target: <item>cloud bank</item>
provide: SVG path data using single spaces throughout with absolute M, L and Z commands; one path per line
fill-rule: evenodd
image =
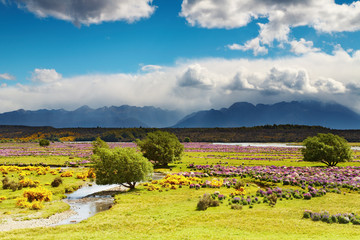
M 360 1 L 355 1 L 349 5 L 345 4 L 340 5 L 336 4 L 334 0 L 237 0 L 224 0 L 220 1 L 212 0 L 183 0 L 182 5 L 182 9 L 180 15 L 184 17 L 190 25 L 206 28 L 221 28 L 230 29 L 243 27 L 254 21 L 262 19 L 266 19 L 267 23 L 257 22 L 259 27 L 259 35 L 243 44 L 232 44 L 227 47 L 233 50 L 253 50 L 255 55 L 267 53 L 267 47 L 271 47 L 275 40 L 281 43 L 291 43 L 292 51 L 298 54 L 307 52 L 312 49 L 312 43 L 301 40 L 299 45 L 289 40 L 289 34 L 292 28 L 303 26 L 311 27 L 320 33 L 351 32 L 360 30 Z
M 35 69 L 32 74 L 32 81 L 27 84 L 20 84 L 0 87 L 0 112 L 9 111 L 22 108 L 33 110 L 43 108 L 53 109 L 62 108 L 70 110 L 85 105 L 96 107 L 109 106 L 113 105 L 118 106 L 125 104 L 139 106 L 154 106 L 169 109 L 180 109 L 187 113 L 197 110 L 214 108 L 229 107 L 233 102 L 244 101 L 255 103 L 272 103 L 281 101 L 302 100 L 311 99 L 327 101 L 335 101 L 360 112 L 355 106 L 360 106 L 360 87 L 358 83 L 360 78 L 360 56 L 359 51 L 347 52 L 338 46 L 331 55 L 319 52 L 311 52 L 305 55 L 274 59 L 229 59 L 215 58 L 179 61 L 172 66 L 162 66 L 150 65 L 144 68 L 156 71 L 142 71 L 132 74 L 119 73 L 115 74 L 96 74 L 68 77 L 64 77 L 54 69 Z
M 103 22 L 120 21 L 125 21 L 131 23 L 142 18 L 147 18 L 151 16 L 155 10 L 155 8 L 152 4 L 152 0 L 73 0 L 2 0 L 2 2 L 15 3 L 21 8 L 25 9 L 30 12 L 41 18 L 52 17 L 58 19 L 72 22 L 76 26 L 96 24 L 99 24 Z

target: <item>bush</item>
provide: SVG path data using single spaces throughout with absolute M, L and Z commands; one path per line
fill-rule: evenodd
M 242 210 L 242 205 L 236 204 L 232 204 L 231 207 L 231 209 L 236 210 Z
M 330 134 L 319 134 L 314 137 L 309 137 L 303 141 L 303 145 L 306 147 L 301 150 L 304 157 L 304 161 L 319 162 L 325 163 L 328 166 L 336 166 L 340 162 L 344 162 L 352 160 L 352 152 L 350 147 L 345 139 L 339 136 L 335 135 L 328 133 Z
M 204 194 L 200 200 L 199 201 L 197 205 L 197 210 L 205 210 L 209 207 L 215 207 L 220 205 L 219 201 L 212 199 L 211 195 L 209 194 Z
M 278 198 L 276 193 L 274 193 L 268 197 L 270 207 L 271 206 L 275 206 L 277 202 L 277 200 Z
M 237 184 L 234 185 L 234 188 L 238 190 L 243 187 L 245 187 L 245 183 L 243 181 L 239 181 L 235 183 Z
M 39 145 L 43 147 L 48 146 L 50 145 L 50 141 L 46 139 L 42 139 L 39 141 Z
M 342 224 L 346 224 L 350 222 L 350 220 L 348 216 L 340 215 L 338 217 L 338 223 Z
M 311 217 L 311 213 L 313 213 L 311 211 L 305 210 L 303 214 L 303 218 L 307 218 L 307 219 Z
M 42 187 L 39 187 L 30 189 L 24 191 L 23 196 L 23 197 L 27 198 L 28 203 L 29 202 L 38 201 L 51 201 L 52 197 L 52 192 Z
M 321 219 L 321 214 L 319 213 L 312 213 L 311 215 L 311 219 L 314 221 L 320 221 Z
M 10 187 L 9 181 L 8 177 L 6 177 L 2 179 L 2 186 L 3 184 L 2 188 L 5 189 L 9 189 Z
M 57 177 L 51 182 L 51 186 L 54 187 L 58 187 L 61 183 L 62 185 L 62 181 L 61 177 Z

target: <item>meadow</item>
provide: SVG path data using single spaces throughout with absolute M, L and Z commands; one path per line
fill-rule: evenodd
M 133 191 L 116 195 L 115 200 L 116 204 L 109 210 L 100 213 L 78 224 L 0 232 L 0 239 L 183 239 L 360 239 L 360 227 L 357 223 L 360 203 L 359 197 L 360 189 L 360 152 L 355 150 L 353 162 L 342 163 L 330 169 L 319 163 L 304 162 L 299 148 L 295 147 L 286 148 L 276 147 L 243 147 L 228 145 L 217 145 L 206 143 L 186 143 L 184 156 L 181 161 L 171 164 L 166 168 L 154 170 L 168 174 L 165 178 L 140 185 Z M 88 173 L 91 150 L 91 143 L 54 143 L 44 149 L 34 143 L 0 143 L 0 165 L 8 173 L 2 175 L 17 182 L 21 174 L 26 178 L 38 181 L 43 188 L 52 192 L 52 200 L 44 203 L 44 208 L 37 210 L 16 207 L 16 199 L 28 188 L 24 187 L 20 190 L 3 189 L 1 184 L 0 196 L 7 197 L 0 204 L 0 220 L 9 216 L 19 220 L 46 217 L 58 211 L 65 211 L 68 207 L 61 201 L 66 191 L 71 191 L 90 180 L 86 177 L 77 177 Z M 310 211 L 314 213 L 327 213 L 340 219 L 346 217 L 354 222 L 346 223 L 329 223 L 321 219 L 314 221 L 303 216 Z M 197 203 L 206 194 L 219 203 L 204 210 L 197 210 Z M 73 176 L 63 177 L 63 184 L 56 188 L 51 186 L 51 181 L 65 172 L 73 171 Z M 113 143 L 111 147 L 135 147 L 134 143 Z M 51 168 L 51 165 L 60 165 L 63 167 Z

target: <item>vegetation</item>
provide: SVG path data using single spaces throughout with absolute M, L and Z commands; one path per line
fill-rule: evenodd
M 340 162 L 346 162 L 352 160 L 352 152 L 349 145 L 345 139 L 339 136 L 335 135 L 328 133 L 330 134 L 319 134 L 316 136 L 307 138 L 303 143 L 305 147 L 302 149 L 302 153 L 304 156 L 304 161 L 316 162 L 320 162 L 324 163 L 328 166 L 336 166 Z
M 99 213 L 80 223 L 47 228 L 23 229 L 0 232 L 0 239 L 109 239 L 271 239 L 359 239 L 359 203 L 360 183 L 358 178 L 360 169 L 359 151 L 354 150 L 354 161 L 339 163 L 337 167 L 331 169 L 319 167 L 319 162 L 303 162 L 300 148 L 256 147 L 241 147 L 192 142 L 184 144 L 186 150 L 180 162 L 172 163 L 170 169 L 157 169 L 169 173 L 162 179 L 140 184 L 135 191 L 115 195 L 115 205 L 109 210 Z M 17 220 L 36 217 L 41 218 L 47 217 L 57 212 L 66 210 L 66 204 L 60 200 L 66 191 L 72 191 L 88 177 L 93 175 L 91 169 L 83 168 L 58 169 L 39 167 L 0 166 L 4 176 L 0 184 L 0 225 L 5 224 L 7 217 Z M 93 150 L 90 143 L 82 144 L 59 144 L 59 151 L 69 155 L 62 157 L 76 156 L 76 152 L 83 148 L 89 155 Z M 346 224 L 326 224 L 327 214 L 322 214 L 320 220 L 316 222 L 303 218 L 305 210 L 313 213 L 314 219 L 318 219 L 318 214 L 327 211 L 337 216 L 336 221 L 344 223 L 348 220 L 354 220 Z M 32 183 L 27 178 L 38 181 L 41 186 L 52 192 L 52 200 L 48 202 L 45 197 L 42 202 L 36 199 L 31 202 L 28 197 L 39 193 L 44 197 L 47 192 L 42 189 L 29 187 Z M 103 151 L 116 151 L 111 148 L 116 146 L 121 147 L 135 145 L 132 143 L 111 143 L 109 148 L 99 147 L 99 155 Z M 7 184 L 12 181 L 17 184 L 21 182 L 23 190 L 2 189 L 3 183 Z M 197 206 L 204 197 L 203 203 L 215 201 L 206 211 L 197 211 Z M 30 189 L 37 191 L 27 192 L 26 201 L 18 201 L 26 207 L 20 208 L 15 206 L 17 197 L 24 198 L 23 192 Z M 40 148 L 35 144 L 15 144 L 20 149 L 27 145 L 36 145 L 45 155 L 49 148 Z M 63 183 L 54 188 L 51 183 L 59 176 Z M 22 161 L 31 162 L 35 156 L 22 156 Z M 0 159 L 4 163 L 9 159 L 13 157 L 9 156 Z M 10 144 L 0 145 L 0 149 Z M 68 153 L 64 149 L 73 149 Z M 58 152 L 52 149 L 49 153 Z M 32 173 L 25 169 L 33 169 Z M 20 154 L 15 150 L 13 154 Z
M 183 146 L 175 135 L 167 132 L 161 131 L 155 131 L 147 135 L 146 139 L 142 140 L 137 140 L 136 143 L 140 148 L 146 158 L 155 162 L 156 165 L 166 166 L 170 163 L 174 161 L 180 160 L 184 150 Z
M 175 134 L 179 139 L 183 140 L 187 137 L 193 142 L 301 142 L 308 137 L 316 135 L 318 133 L 332 133 L 343 137 L 350 142 L 360 142 L 360 130 L 335 130 L 318 126 L 284 125 L 265 125 L 265 126 L 231 128 L 168 128 L 163 130 Z M 11 126 L 0 126 L 0 142 L 34 142 L 40 139 L 48 139 L 54 141 L 93 141 L 98 137 L 105 141 L 114 142 L 131 142 L 137 139 L 142 139 L 146 137 L 147 133 L 156 131 L 159 129 L 151 128 L 63 128 L 41 127 Z
M 132 148 L 118 148 L 110 149 L 107 147 L 101 147 L 93 150 L 97 153 L 93 155 L 92 160 L 96 175 L 96 183 L 101 184 L 119 184 L 128 188 L 133 189 L 135 188 L 137 182 L 146 180 L 149 177 L 153 170 L 151 163 L 138 152 Z
M 39 145 L 43 147 L 49 146 L 50 145 L 50 141 L 46 139 L 40 139 L 39 141 Z
M 98 137 L 94 142 L 93 140 L 92 146 L 93 148 L 92 153 L 96 155 L 100 153 L 100 150 L 101 148 L 110 149 L 110 148 L 107 143 L 100 138 Z

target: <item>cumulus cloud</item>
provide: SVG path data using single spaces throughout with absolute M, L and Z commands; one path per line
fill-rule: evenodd
M 0 74 L 0 80 L 15 80 L 16 79 L 15 76 L 13 76 L 7 73 L 2 73 L 4 74 Z
M 329 33 L 360 30 L 360 1 L 355 1 L 350 4 L 336 4 L 334 0 L 269 0 L 225 0 L 221 1 L 207 0 L 183 0 L 182 5 L 182 9 L 180 15 L 184 17 L 191 26 L 197 25 L 206 28 L 224 28 L 228 29 L 244 27 L 253 21 L 260 19 L 267 19 L 268 23 L 258 23 L 260 28 L 258 37 L 249 41 L 242 45 L 233 45 L 229 46 L 230 49 L 251 50 L 257 53 L 256 49 L 263 49 L 265 44 L 271 46 L 274 40 L 281 42 L 288 42 L 289 34 L 292 28 L 303 26 L 308 26 L 313 28 L 320 33 L 324 32 Z M 301 42 L 305 47 L 309 47 L 306 42 Z M 299 48 L 292 48 L 302 51 Z M 266 51 L 262 50 L 263 54 Z
M 331 93 L 344 93 L 346 92 L 346 88 L 343 83 L 340 82 L 330 78 L 321 78 L 315 82 L 315 86 L 321 91 Z
M 309 79 L 307 71 L 303 69 L 280 69 L 273 67 L 270 71 L 261 85 L 262 89 L 267 92 L 280 93 L 284 92 L 305 94 L 303 93 L 314 93 L 318 92 L 316 88 L 310 84 L 310 79 Z
M 242 72 L 238 72 L 227 86 L 224 88 L 230 91 L 235 91 L 248 90 L 255 89 L 255 86 L 251 84 L 248 82 L 248 78 L 251 78 L 251 76 L 246 76 L 248 75 Z
M 203 67 L 199 64 L 193 64 L 195 65 L 190 65 L 185 71 L 178 79 L 178 85 L 181 87 L 198 88 L 207 89 L 211 89 L 214 85 L 214 83 L 212 79 L 212 75 L 207 69 Z
M 62 77 L 62 75 L 58 73 L 57 73 L 55 69 L 35 69 L 32 75 L 31 79 L 35 82 L 46 83 L 54 82 L 60 80 Z
M 303 38 L 301 38 L 300 41 L 298 41 L 294 40 L 290 42 L 291 48 L 291 52 L 292 52 L 298 55 L 302 54 L 306 54 L 312 52 L 317 52 L 321 50 L 318 48 L 314 48 L 313 46 L 313 42 L 311 41 L 307 41 Z
M 152 0 L 85 0 L 61 0 L 57 1 L 49 0 L 8 0 L 8 2 L 15 2 L 19 7 L 27 10 L 42 18 L 49 17 L 54 17 L 54 18 L 71 22 L 77 26 L 95 24 L 99 24 L 103 22 L 116 21 L 126 21 L 130 23 L 138 20 L 142 18 L 147 18 L 151 16 L 155 10 L 155 8 L 152 4 Z
M 95 107 L 109 106 L 113 105 L 118 106 L 125 104 L 137 106 L 146 106 L 150 105 L 167 109 L 180 109 L 187 113 L 203 109 L 227 107 L 236 102 L 243 101 L 268 104 L 281 101 L 304 100 L 311 99 L 327 101 L 336 101 L 360 112 L 359 86 L 358 82 L 360 78 L 359 61 L 354 54 L 337 47 L 331 55 L 320 52 L 312 52 L 302 55 L 276 59 L 231 59 L 213 58 L 177 61 L 173 66 L 162 66 L 161 71 L 142 71 L 132 74 L 93 74 L 70 77 L 63 77 L 54 69 L 35 69 L 33 74 L 34 82 L 0 87 L 0 112 L 19 109 L 62 108 L 71 110 L 84 105 Z
M 255 56 L 260 55 L 258 54 L 263 55 L 268 53 L 268 49 L 266 47 L 262 46 L 260 46 L 260 40 L 257 38 L 253 38 L 255 39 L 250 40 L 243 45 L 236 44 L 228 45 L 228 48 L 232 50 L 240 50 L 244 51 L 253 50 Z

